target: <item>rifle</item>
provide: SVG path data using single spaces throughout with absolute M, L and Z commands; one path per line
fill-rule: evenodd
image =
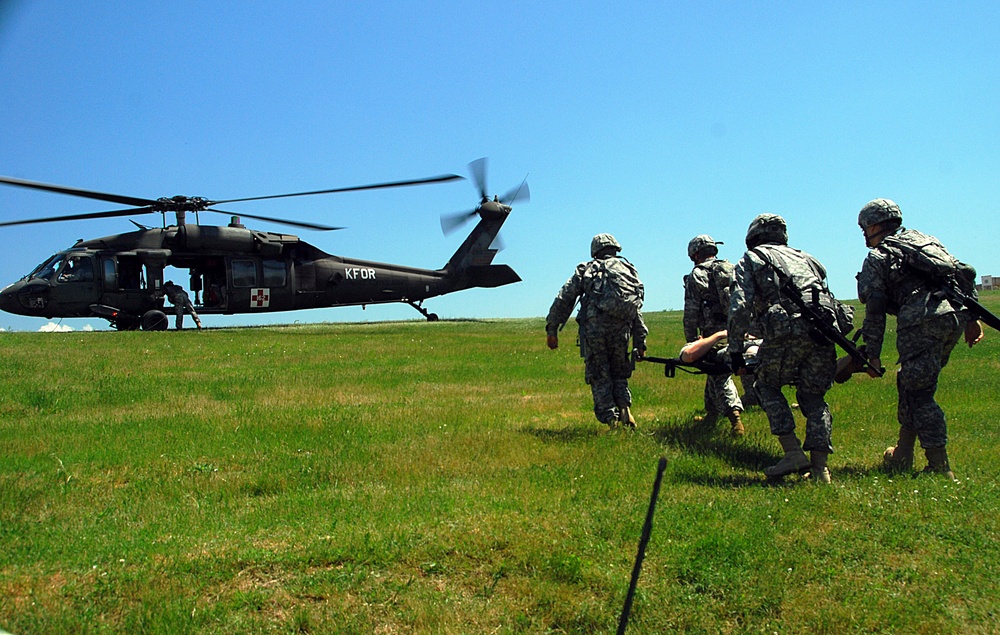
M 801 295 L 792 285 L 791 277 L 786 277 L 784 282 L 779 288 L 779 292 L 789 299 L 809 321 L 813 327 L 816 334 L 827 341 L 839 345 L 855 362 L 862 370 L 875 373 L 879 377 L 885 376 L 885 368 L 876 368 L 868 359 L 866 354 L 862 351 L 836 327 L 825 320 L 815 308 L 804 301 Z M 818 295 L 818 289 L 813 289 L 814 295 Z M 813 301 L 818 305 L 818 298 Z
M 855 366 L 881 377 L 885 374 L 885 368 L 876 368 L 868 359 L 867 355 L 862 351 L 835 326 L 825 320 L 815 307 L 819 302 L 819 289 L 813 288 L 813 305 L 808 305 L 795 287 L 791 276 L 773 262 L 772 258 L 757 248 L 750 250 L 767 264 L 777 275 L 781 283 L 778 288 L 778 293 L 790 300 L 813 327 L 812 335 L 820 343 L 834 343 L 838 345 L 852 358 Z
M 690 374 L 724 375 L 733 373 L 730 366 L 721 360 L 710 361 L 702 358 L 693 362 L 685 362 L 679 358 L 666 358 L 651 356 L 639 357 L 637 351 L 633 351 L 633 366 L 636 361 L 642 361 L 663 364 L 665 377 L 671 378 L 675 377 L 677 369 Z M 756 359 L 752 358 L 746 362 L 746 372 L 751 375 L 759 364 Z
M 977 319 L 982 321 L 989 326 L 1000 331 L 1000 319 L 981 304 L 970 296 L 962 291 L 954 281 L 944 286 L 943 291 L 948 299 L 954 304 L 960 304 L 962 309 L 966 310 L 970 313 Z

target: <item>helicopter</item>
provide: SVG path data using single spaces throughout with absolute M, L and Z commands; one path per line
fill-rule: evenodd
M 164 270 L 167 266 L 188 271 L 196 311 L 202 315 L 224 315 L 405 302 L 432 322 L 439 317 L 422 306 L 426 299 L 474 287 L 495 288 L 522 280 L 509 265 L 493 264 L 499 231 L 516 202 L 526 202 L 530 196 L 526 180 L 502 196 L 489 197 L 486 187 L 486 158 L 468 164 L 481 199 L 474 209 L 440 217 L 446 235 L 477 216 L 481 219 L 443 267 L 435 270 L 330 255 L 294 235 L 246 228 L 240 216 L 215 206 L 273 199 L 441 183 L 465 178 L 456 174 L 296 193 L 221 200 L 182 196 L 148 199 L 99 192 L 0 176 L 0 183 L 131 206 L 125 209 L 2 222 L 0 226 L 128 216 L 160 212 L 164 225 L 156 229 L 131 221 L 139 230 L 76 242 L 73 246 L 52 255 L 20 280 L 0 290 L 0 309 L 9 313 L 46 318 L 103 318 L 116 330 L 165 330 L 169 324 L 164 309 Z M 243 213 L 242 217 L 321 231 L 344 229 L 319 224 Z M 232 215 L 228 225 L 200 225 L 200 211 Z M 166 225 L 167 214 L 175 214 L 175 225 Z M 196 223 L 187 223 L 187 214 L 195 213 Z

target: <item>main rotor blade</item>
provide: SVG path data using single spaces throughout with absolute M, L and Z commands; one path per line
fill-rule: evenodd
M 379 189 L 437 183 L 458 180 L 464 180 L 464 177 L 453 174 L 438 176 L 412 180 L 389 182 L 374 184 L 295 193 L 213 201 L 212 204 L 226 204 L 236 202 L 254 201 L 302 196 Z
M 336 227 L 306 222 L 243 213 L 229 212 L 222 210 L 212 208 L 205 210 L 208 211 L 259 220 L 278 223 L 315 230 L 324 231 L 329 231 L 345 229 L 344 227 Z
M 23 220 L 4 222 L 0 223 L 0 226 L 6 226 L 52 222 L 70 220 L 94 219 L 127 216 L 158 211 L 148 207 L 143 207 L 101 212 L 87 213 L 43 218 Z
M 442 230 L 445 235 L 451 234 L 467 222 L 476 215 L 477 210 L 462 212 L 451 214 L 442 214 L 440 219 Z
M 480 200 L 484 199 L 488 196 L 487 177 L 486 178 L 488 159 L 484 157 L 469 163 L 469 169 L 480 195 Z
M 515 202 L 523 202 L 527 203 L 530 199 L 530 192 L 526 179 L 518 186 L 510 190 L 499 199 L 503 204 L 511 205 Z
M 155 204 L 154 200 L 92 191 L 19 179 L 11 177 L 0 177 L 0 182 L 16 186 L 47 191 L 126 205 L 137 206 L 147 206 Z

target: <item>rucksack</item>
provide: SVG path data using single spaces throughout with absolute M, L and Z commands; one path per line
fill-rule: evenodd
M 821 265 L 811 257 L 798 250 L 786 247 L 784 251 L 778 249 L 764 250 L 759 247 L 750 249 L 774 271 L 778 279 L 779 295 L 779 302 L 788 315 L 799 314 L 799 308 L 787 294 L 796 294 L 806 304 L 811 305 L 827 325 L 836 329 L 845 337 L 853 328 L 853 307 L 837 300 L 824 282 L 824 272 L 820 269 Z
M 941 287 L 954 282 L 962 292 L 971 294 L 975 288 L 976 272 L 974 268 L 958 260 L 948 252 L 938 240 L 915 230 L 907 230 L 900 234 L 887 236 L 882 243 L 900 250 L 904 254 L 903 266 L 927 281 L 933 286 Z
M 715 259 L 708 266 L 709 291 L 712 299 L 711 306 L 711 311 L 713 318 L 724 323 L 728 317 L 730 290 L 734 277 L 733 267 L 727 260 Z
M 636 269 L 630 262 L 620 257 L 611 257 L 594 260 L 591 266 L 591 287 L 588 292 L 591 305 L 600 312 L 613 318 L 628 322 L 634 319 L 640 312 L 644 297 L 644 287 L 638 276 Z

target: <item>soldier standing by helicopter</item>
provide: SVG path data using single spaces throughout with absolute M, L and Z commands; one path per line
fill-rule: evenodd
M 175 308 L 176 316 L 175 328 L 180 331 L 183 327 L 183 317 L 185 311 L 189 312 L 196 324 L 198 329 L 202 329 L 202 324 L 198 315 L 194 308 L 187 293 L 183 288 L 169 280 L 164 283 L 163 288 L 166 297 Z
M 617 256 L 622 247 L 611 234 L 598 234 L 591 241 L 592 260 L 578 265 L 572 277 L 565 283 L 552 304 L 546 320 L 547 345 L 551 349 L 558 348 L 558 332 L 569 318 L 578 299 L 581 303 L 578 315 L 580 352 L 585 361 L 585 380 L 591 387 L 596 418 L 613 429 L 619 424 L 635 429 L 635 420 L 631 412 L 632 403 L 628 383 L 633 369 L 629 354 L 629 341 L 639 357 L 645 356 L 645 341 L 648 330 L 640 314 L 644 291 L 634 266 L 626 260 Z

